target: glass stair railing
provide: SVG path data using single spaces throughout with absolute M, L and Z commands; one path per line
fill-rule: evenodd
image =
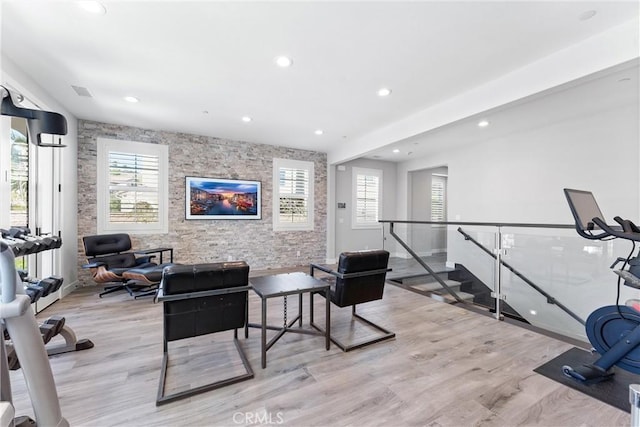
M 393 270 L 388 276 L 390 282 L 407 290 L 443 301 L 489 312 L 499 319 L 506 317 L 518 319 L 543 330 L 587 343 L 583 320 L 593 311 L 603 305 L 616 304 L 617 278 L 609 268 L 613 260 L 627 255 L 629 248 L 623 241 L 588 241 L 577 235 L 573 225 L 410 221 L 383 220 L 383 247 L 391 253 L 390 266 Z M 640 297 L 638 290 L 623 285 L 621 289 L 621 301 Z

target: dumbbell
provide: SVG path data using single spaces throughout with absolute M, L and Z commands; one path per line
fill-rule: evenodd
M 63 278 L 59 276 L 52 275 L 45 279 L 46 280 L 50 281 L 52 283 L 50 291 L 51 292 L 49 293 L 58 291 L 61 287 L 63 283 Z
M 65 318 L 61 316 L 52 316 L 39 326 L 39 328 L 44 344 L 48 343 L 53 337 L 60 333 L 65 323 Z
M 65 318 L 62 316 L 55 315 L 50 317 L 43 323 L 39 325 L 39 329 L 43 340 L 46 345 L 50 340 L 61 332 L 65 324 Z M 8 341 L 12 339 L 6 329 L 4 331 L 4 339 Z
M 29 297 L 32 304 L 34 303 L 43 296 L 43 288 L 39 286 L 25 283 L 25 292 Z
M 16 370 L 20 368 L 20 364 L 16 353 L 14 347 L 10 344 L 5 344 L 5 351 L 7 359 L 9 369 L 12 370 Z
M 45 322 L 45 324 L 53 325 L 55 333 L 54 336 L 60 333 L 60 332 L 63 328 L 65 324 L 65 317 L 56 315 L 49 317 Z
M 31 279 L 27 278 L 26 282 L 33 286 L 40 286 L 43 290 L 42 297 L 46 296 L 53 292 L 56 292 L 61 286 L 63 282 L 63 278 L 56 276 L 50 276 L 46 278 L 38 280 L 39 279 Z
M 9 231 L 9 235 L 13 238 L 22 242 L 21 245 L 26 254 L 31 254 L 46 250 L 46 246 L 37 237 L 30 235 L 31 231 L 28 227 L 12 227 Z
M 3 236 L 1 241 L 11 248 L 15 258 L 28 254 L 28 249 L 32 246 L 30 243 L 26 246 L 23 246 L 24 241 L 11 238 Z

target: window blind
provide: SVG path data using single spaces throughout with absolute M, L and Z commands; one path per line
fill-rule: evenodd
M 309 215 L 309 170 L 286 167 L 279 167 L 279 222 L 292 224 L 299 223 L 307 223 Z
M 356 222 L 360 224 L 378 223 L 379 208 L 380 180 L 378 176 L 361 174 L 358 174 L 356 181 Z
M 159 222 L 159 156 L 109 151 L 109 222 L 121 224 Z

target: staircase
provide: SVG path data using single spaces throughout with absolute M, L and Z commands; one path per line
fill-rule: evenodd
M 419 274 L 407 277 L 402 277 L 390 279 L 391 283 L 403 288 L 422 295 L 427 296 L 442 302 L 452 303 L 457 302 L 429 273 Z M 452 290 L 462 299 L 466 301 L 473 301 L 474 295 L 461 290 L 462 283 L 458 281 L 449 279 L 449 271 L 441 271 L 437 273 Z
M 456 264 L 454 269 L 442 267 L 435 272 L 458 296 L 459 298 L 472 304 L 486 308 L 491 312 L 495 312 L 495 300 L 491 295 L 492 290 L 461 264 Z M 447 303 L 457 303 L 456 299 L 447 292 L 434 277 L 426 272 L 409 274 L 388 275 L 388 281 L 393 284 L 404 289 Z M 503 301 L 501 305 L 501 312 L 506 316 L 528 323 L 519 313 Z

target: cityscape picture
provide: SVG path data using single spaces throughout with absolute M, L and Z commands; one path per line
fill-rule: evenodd
M 252 181 L 206 178 L 193 177 L 186 177 L 186 219 L 261 219 L 261 181 Z

